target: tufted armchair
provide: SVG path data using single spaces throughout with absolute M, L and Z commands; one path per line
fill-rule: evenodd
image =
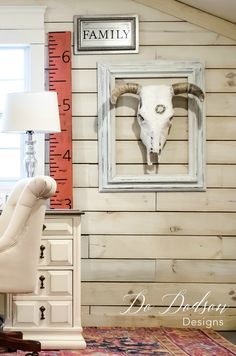
M 10 195 L 0 217 L 0 293 L 26 293 L 33 292 L 36 286 L 36 277 L 39 252 L 40 242 L 47 200 L 56 192 L 56 184 L 55 180 L 47 176 L 37 176 L 37 177 L 20 180 L 15 186 Z M 33 351 L 26 355 L 37 355 L 41 348 L 39 341 L 29 340 L 23 340 L 23 336 L 21 332 L 6 332 L 0 331 L 0 348 L 6 348 L 12 350 Z

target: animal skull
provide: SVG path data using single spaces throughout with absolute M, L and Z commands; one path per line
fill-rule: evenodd
M 152 165 L 150 157 L 150 153 L 156 153 L 159 161 L 163 147 L 164 147 L 171 125 L 171 119 L 174 114 L 172 99 L 173 95 L 176 95 L 184 93 L 190 93 L 198 97 L 202 102 L 204 99 L 204 94 L 200 88 L 194 84 L 184 83 L 178 83 L 171 85 L 150 85 L 142 86 L 132 83 L 128 83 L 115 88 L 112 92 L 111 103 L 115 105 L 119 96 L 126 93 L 131 93 L 139 95 L 139 104 L 137 112 L 137 119 L 141 129 L 140 137 L 147 150 L 147 164 Z

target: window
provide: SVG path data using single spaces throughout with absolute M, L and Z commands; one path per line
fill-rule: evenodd
M 27 67 L 28 59 L 28 48 L 26 47 L 0 46 L 0 113 L 2 114 L 6 94 L 12 92 L 21 92 L 27 90 L 28 66 Z M 24 175 L 23 160 L 24 141 L 22 135 L 18 134 L 12 134 L 0 133 L 0 184 L 1 184 L 17 180 Z M 14 162 L 14 164 L 10 163 Z
M 44 49 L 45 45 L 44 20 L 45 6 L 0 6 L 0 122 L 6 94 L 10 92 L 35 91 L 40 91 L 44 90 Z M 24 142 L 26 138 L 23 134 L 7 134 L 0 133 L 0 195 L 5 192 L 11 189 L 12 184 L 20 178 L 25 176 L 24 169 Z M 36 174 L 44 174 L 44 157 L 45 153 L 44 142 L 44 135 L 35 135 L 38 166 L 37 164 Z

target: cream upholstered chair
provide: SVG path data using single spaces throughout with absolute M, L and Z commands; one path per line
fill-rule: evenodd
M 56 192 L 56 183 L 53 178 L 46 176 L 37 176 L 21 180 L 16 184 L 9 197 L 0 217 L 0 293 L 29 293 L 35 290 L 37 278 L 36 277 L 40 246 L 40 242 L 47 200 Z M 0 348 L 12 349 L 26 351 L 33 351 L 26 355 L 37 355 L 41 348 L 39 341 L 27 340 L 23 340 L 21 332 L 2 332 L 0 334 Z

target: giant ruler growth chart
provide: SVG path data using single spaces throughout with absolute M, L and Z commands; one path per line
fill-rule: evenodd
M 61 133 L 54 133 L 49 135 L 49 152 L 50 174 L 57 182 L 57 190 L 55 195 L 51 199 L 50 204 L 50 208 L 55 209 L 71 209 L 73 204 L 72 199 L 73 194 L 72 191 L 72 95 L 71 72 L 71 33 L 67 31 L 63 32 L 49 32 L 48 37 L 48 52 L 49 60 L 48 71 L 49 91 L 57 91 L 61 128 Z

